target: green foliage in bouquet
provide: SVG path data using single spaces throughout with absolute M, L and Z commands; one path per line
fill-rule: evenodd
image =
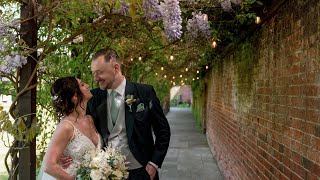
M 79 180 L 91 180 L 90 176 L 91 170 L 89 167 L 84 167 L 86 166 L 81 165 L 79 169 L 77 170 L 77 174 L 76 179 Z

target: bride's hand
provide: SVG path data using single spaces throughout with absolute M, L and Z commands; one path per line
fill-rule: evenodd
M 69 167 L 72 162 L 72 158 L 69 156 L 65 156 L 63 154 L 59 160 L 59 164 L 65 169 Z

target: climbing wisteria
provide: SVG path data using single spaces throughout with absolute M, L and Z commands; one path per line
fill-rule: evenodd
M 231 2 L 237 5 L 241 4 L 243 1 L 244 0 L 231 0 Z
M 123 0 L 120 0 L 120 6 L 118 10 L 118 13 L 125 16 L 128 14 L 129 10 L 130 3 Z
M 211 39 L 210 38 L 210 28 L 207 15 L 200 12 L 198 13 L 193 12 L 192 15 L 193 15 L 192 19 L 190 19 L 188 20 L 187 29 L 187 35 L 189 39 L 190 37 L 192 41 L 193 40 L 199 38 L 203 38 L 207 40 Z
M 7 74 L 7 75 L 12 73 L 18 68 L 20 68 L 27 63 L 27 58 L 24 57 L 18 54 L 14 53 L 10 55 L 6 55 L 5 57 L 0 57 L 5 59 L 4 64 L 1 63 L 0 68 L 0 73 Z
M 3 22 L 5 21 L 0 20 L 0 74 L 2 74 L 7 75 L 12 73 L 18 68 L 20 68 L 27 63 L 27 58 L 23 56 L 19 53 L 17 49 L 14 49 L 14 47 L 17 47 L 15 39 L 15 34 L 10 27 L 13 27 L 18 28 L 14 22 L 8 23 Z
M 145 16 L 147 20 L 160 20 L 161 18 L 161 13 L 160 9 L 159 0 L 143 0 L 143 4 L 142 6 Z
M 221 2 L 221 6 L 224 11 L 231 12 L 232 10 L 232 3 L 236 5 L 240 5 L 243 1 L 244 0 L 222 0 Z
M 178 0 L 164 0 L 164 2 L 161 2 L 160 6 L 163 18 L 163 21 L 165 33 L 168 40 L 171 41 L 182 38 L 181 37 L 182 33 L 181 28 L 182 30 L 182 23 L 181 12 Z
M 221 6 L 224 11 L 231 12 L 232 11 L 232 7 L 231 2 L 230 0 L 224 0 L 221 2 Z

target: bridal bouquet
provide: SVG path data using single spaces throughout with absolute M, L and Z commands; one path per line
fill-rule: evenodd
M 108 148 L 93 150 L 89 152 L 84 155 L 84 159 L 77 171 L 77 174 L 76 179 L 79 180 L 100 180 L 104 179 L 113 180 L 123 180 L 128 178 L 128 173 L 125 160 L 125 156 L 122 155 L 118 149 L 107 147 Z

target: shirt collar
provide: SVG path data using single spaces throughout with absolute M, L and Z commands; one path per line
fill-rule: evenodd
M 124 96 L 126 83 L 126 79 L 124 77 L 124 79 L 120 85 L 113 91 L 115 91 L 122 96 Z M 108 94 L 109 96 L 112 91 L 112 89 L 108 89 L 107 92 L 108 90 Z

